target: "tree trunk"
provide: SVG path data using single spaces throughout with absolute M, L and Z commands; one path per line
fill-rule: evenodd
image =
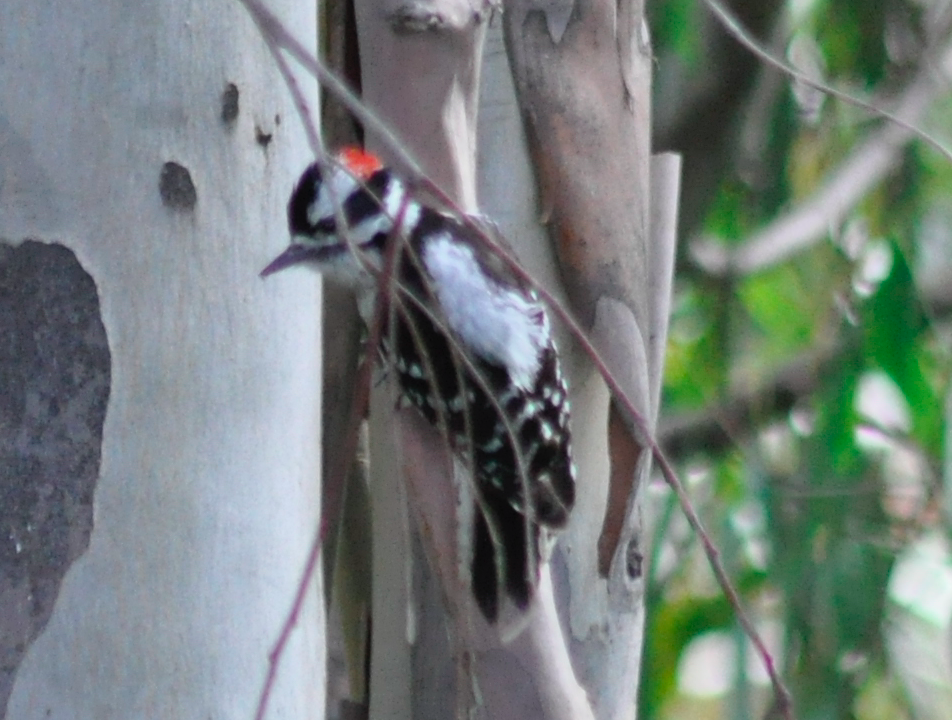
M 0 653 L 0 718 L 191 718 L 252 717 L 272 646 L 289 606 L 319 515 L 320 304 L 317 278 L 300 272 L 265 285 L 256 274 L 286 242 L 284 207 L 291 185 L 310 154 L 292 103 L 256 28 L 240 4 L 227 0 L 192 3 L 61 2 L 41 12 L 32 0 L 8 0 L 0 6 L 0 325 L 6 345 L 0 352 Z M 315 717 L 323 706 L 323 608 L 316 582 L 280 670 L 272 705 L 272 717 Z M 314 5 L 279 0 L 271 6 L 290 26 L 315 27 Z
M 442 0 L 404 3 L 397 0 L 358 0 L 355 4 L 361 55 L 361 81 L 364 101 L 390 125 L 435 183 L 468 212 L 476 210 L 475 173 L 476 119 L 481 51 L 488 6 L 483 0 Z M 401 449 L 394 445 L 393 395 L 389 388 L 377 387 L 372 401 L 370 470 L 374 520 L 373 629 L 371 670 L 370 717 L 391 720 L 421 720 L 452 717 L 458 701 L 454 693 L 457 666 L 450 654 L 443 593 L 413 533 L 401 472 Z M 389 161 L 394 157 L 382 140 L 370 134 L 366 143 Z M 415 464 L 445 468 L 446 457 L 429 457 Z M 437 478 L 451 494 L 450 477 Z M 430 548 L 449 557 L 452 549 Z
M 565 343 L 572 391 L 575 451 L 580 473 L 578 503 L 569 528 L 558 545 L 552 563 L 556 597 L 575 672 L 599 720 L 635 718 L 643 636 L 645 534 L 639 494 L 648 474 L 651 459 L 644 446 L 644 431 L 652 432 L 657 417 L 673 265 L 678 178 L 678 162 L 670 157 L 650 162 L 650 105 L 651 49 L 641 1 L 607 4 L 583 0 L 539 3 L 510 0 L 505 6 L 504 29 L 526 140 L 538 188 L 537 211 L 552 241 L 567 304 L 624 393 L 645 420 L 647 428 L 636 427 L 610 398 L 602 379 L 575 343 Z
M 514 4 L 506 8 L 507 39 L 520 94 L 518 107 L 498 28 L 491 28 L 477 144 L 474 107 L 486 8 L 460 0 L 400 4 L 386 0 L 367 0 L 357 5 L 365 99 L 395 130 L 434 181 L 467 212 L 479 207 L 498 223 L 535 279 L 573 308 L 642 414 L 653 424 L 657 411 L 673 253 L 671 211 L 677 200 L 676 182 L 667 186 L 659 215 L 668 233 L 656 248 L 650 239 L 649 50 L 640 2 L 624 4 L 616 12 L 590 3 L 556 7 L 551 16 Z M 436 477 L 447 464 L 424 429 L 397 418 L 408 493 L 443 584 L 434 583 L 405 539 L 406 518 L 389 505 L 403 499 L 393 486 L 395 449 L 371 453 L 371 475 L 377 477 L 374 556 L 374 666 L 385 689 L 373 683 L 371 717 L 446 718 L 454 711 L 461 718 L 472 701 L 491 719 L 587 717 L 610 718 L 634 717 L 640 665 L 643 587 L 640 558 L 643 539 L 637 491 L 650 466 L 633 427 L 613 408 L 605 384 L 564 331 L 561 344 L 572 380 L 575 451 L 581 469 L 578 506 L 552 565 L 553 586 L 543 593 L 525 632 L 505 639 L 467 636 L 465 603 L 451 577 L 459 571 L 455 535 L 433 518 L 453 516 L 452 486 Z M 393 432 L 392 398 L 376 403 L 377 435 Z M 544 97 L 564 81 L 574 94 L 572 99 Z M 380 624 L 381 601 L 393 603 L 384 621 Z M 449 604 L 449 647 L 443 606 Z M 391 487 L 385 500 L 378 488 Z M 376 522 L 389 507 L 386 523 Z

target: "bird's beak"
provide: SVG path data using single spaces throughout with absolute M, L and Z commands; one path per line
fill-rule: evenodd
M 266 267 L 261 271 L 260 277 L 264 278 L 277 272 L 309 260 L 317 259 L 319 254 L 318 249 L 300 244 L 290 244 L 286 250 L 277 257 Z

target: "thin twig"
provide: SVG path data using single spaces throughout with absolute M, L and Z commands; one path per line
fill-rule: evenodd
M 748 274 L 761 271 L 786 259 L 830 235 L 831 228 L 837 227 L 855 207 L 896 165 L 903 147 L 916 137 L 912 130 L 886 123 L 873 132 L 848 156 L 819 183 L 817 189 L 788 212 L 775 219 L 745 240 L 743 244 L 729 248 L 718 240 L 711 238 L 697 238 L 690 243 L 690 251 L 695 263 L 711 274 Z M 945 90 L 952 70 L 952 44 L 947 44 L 938 55 L 938 62 L 921 68 L 916 76 L 898 96 L 890 102 L 896 113 L 915 123 L 933 103 L 942 88 L 936 75 L 946 79 Z
M 269 50 L 281 73 L 289 89 L 302 122 L 311 150 L 315 157 L 320 157 L 323 153 L 323 144 L 320 138 L 317 124 L 312 118 L 308 104 L 297 82 L 296 78 L 287 63 L 280 49 L 271 37 L 266 35 L 265 40 Z
M 302 611 L 304 600 L 310 587 L 310 579 L 314 575 L 329 525 L 327 512 L 323 512 L 318 531 L 313 539 L 291 609 L 282 627 L 277 641 L 269 654 L 269 667 L 260 695 L 254 720 L 263 720 L 275 681 L 278 667 L 288 641 Z M 339 467 L 335 469 L 334 477 L 343 478 L 347 475 L 349 459 L 355 456 L 358 448 L 360 424 L 363 420 L 369 401 L 372 373 L 375 357 L 372 352 L 367 354 L 358 372 L 354 399 L 349 418 L 349 427 Z M 383 266 L 379 275 L 375 309 L 369 335 L 369 347 L 374 348 L 378 346 L 382 335 L 383 320 L 386 316 L 395 259 L 400 245 L 398 235 L 407 201 L 405 197 L 400 209 L 398 222 L 387 238 Z M 326 500 L 327 504 L 340 505 L 344 482 L 331 484 Z
M 771 656 L 744 608 L 719 559 L 719 553 L 708 535 L 679 479 L 649 431 L 649 425 L 620 386 L 580 326 L 555 297 L 526 272 L 512 255 L 490 236 L 427 177 L 389 128 L 357 99 L 350 90 L 290 35 L 277 18 L 256 0 L 239 0 L 254 18 L 264 35 L 273 37 L 276 43 L 316 76 L 323 86 L 362 122 L 376 133 L 405 166 L 410 176 L 439 198 L 465 222 L 511 269 L 525 283 L 535 289 L 567 327 L 603 377 L 616 403 L 640 443 L 650 450 L 668 484 L 672 487 L 691 526 L 700 537 L 714 574 L 745 631 L 761 656 L 772 683 L 779 707 L 787 720 L 793 720 L 792 703 L 789 692 L 778 675 Z M 291 612 L 269 657 L 269 670 L 255 719 L 262 720 L 279 661 L 302 607 L 309 580 L 315 569 L 326 525 L 323 517 L 320 531 L 314 540 Z M 389 296 L 394 257 L 399 244 L 388 240 L 389 245 L 378 287 L 377 304 L 370 339 L 370 348 L 380 341 L 381 321 L 387 310 L 381 306 Z M 343 459 L 356 453 L 359 424 L 362 414 L 357 411 L 366 403 L 373 357 L 369 354 L 359 374 L 359 385 L 351 415 L 352 425 Z M 941 152 L 952 160 L 952 155 L 937 145 Z M 804 77 L 804 82 L 816 86 L 814 81 Z M 876 108 L 870 107 L 872 111 L 890 117 Z M 890 118 L 904 126 L 908 125 L 897 118 Z M 344 467 L 339 470 L 342 477 L 348 468 Z M 829 89 L 838 98 L 842 93 Z M 791 71 L 792 76 L 799 78 L 799 73 Z M 921 131 L 910 128 L 922 136 Z
M 935 149 L 952 164 L 952 152 L 943 145 L 938 139 L 915 125 L 884 109 L 844 91 L 802 73 L 791 65 L 775 57 L 753 38 L 736 17 L 717 0 L 702 0 L 733 38 L 762 61 L 803 84 L 857 107 L 867 110 L 873 114 L 887 119 L 912 133 Z
M 703 525 L 676 473 L 663 452 L 651 435 L 648 423 L 622 388 L 598 352 L 574 318 L 558 301 L 554 296 L 530 276 L 506 250 L 483 232 L 473 223 L 473 227 L 482 233 L 482 237 L 522 280 L 532 286 L 546 302 L 565 325 L 602 376 L 613 398 L 626 421 L 635 431 L 637 441 L 651 450 L 653 459 L 657 462 L 663 476 L 678 498 L 680 506 L 693 530 L 698 534 L 713 572 L 743 628 L 760 656 L 770 679 L 781 711 L 786 720 L 794 720 L 791 695 L 778 674 L 771 655 L 748 615 L 720 560 L 720 554 Z
M 264 36 L 269 37 L 281 48 L 285 50 L 309 72 L 367 129 L 378 135 L 414 177 L 420 178 L 425 177 L 422 169 L 393 131 L 354 94 L 346 84 L 330 71 L 295 38 L 290 34 L 277 17 L 257 0 L 239 0 L 252 16 Z
M 676 473 L 652 435 L 646 418 L 638 411 L 584 331 L 569 311 L 542 285 L 527 272 L 513 255 L 486 232 L 475 219 L 463 213 L 447 195 L 430 181 L 424 179 L 425 188 L 434 194 L 465 222 L 510 269 L 517 277 L 535 290 L 565 325 L 603 378 L 622 415 L 634 433 L 636 441 L 649 448 L 666 481 L 675 493 L 690 525 L 699 536 L 715 576 L 741 624 L 761 658 L 775 691 L 778 705 L 786 720 L 794 720 L 791 695 L 779 676 L 770 653 L 746 612 L 720 560 L 720 554 L 704 527 Z

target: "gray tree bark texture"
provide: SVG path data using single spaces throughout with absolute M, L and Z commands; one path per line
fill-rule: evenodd
M 318 279 L 301 272 L 264 284 L 256 274 L 286 242 L 285 202 L 294 180 L 311 154 L 287 92 L 254 24 L 239 3 L 230 0 L 87 3 L 65 0 L 53 8 L 27 0 L 0 2 L 0 424 L 0 718 L 35 718 L 252 718 L 267 666 L 268 654 L 289 607 L 319 515 L 320 439 L 320 304 Z M 319 717 L 323 709 L 323 605 L 316 581 L 281 667 L 269 717 Z M 288 0 L 272 0 L 270 6 L 292 27 L 315 27 L 314 6 Z
M 514 86 L 497 26 L 491 29 L 485 65 L 479 61 L 489 10 L 479 2 L 364 0 L 357 3 L 364 99 L 394 129 L 433 180 L 469 212 L 479 207 L 497 222 L 533 276 L 570 307 L 652 429 L 657 412 L 674 247 L 678 165 L 673 159 L 659 160 L 658 202 L 650 202 L 649 86 L 651 55 L 640 2 L 610 5 L 582 2 L 508 4 L 503 17 Z M 432 519 L 455 516 L 454 492 L 445 479 L 452 464 L 435 449 L 441 440 L 411 418 L 397 416 L 399 446 L 371 452 L 371 476 L 375 478 L 374 623 L 371 718 L 443 718 L 467 712 L 473 704 L 488 718 L 634 718 L 640 664 L 643 616 L 642 530 L 638 492 L 650 465 L 636 429 L 613 407 L 605 384 L 566 333 L 562 337 L 572 388 L 575 451 L 580 467 L 580 499 L 568 531 L 563 534 L 534 613 L 524 631 L 511 638 L 485 631 L 471 613 L 464 593 L 447 578 L 460 574 L 454 529 Z M 409 519 L 390 504 L 405 501 L 393 465 L 400 451 L 408 495 L 430 559 L 443 583 L 435 582 L 405 536 Z M 389 435 L 393 426 L 392 397 L 377 402 L 374 434 Z M 481 66 L 487 74 L 477 133 L 475 100 Z M 389 508 L 384 528 L 376 519 Z M 442 607 L 449 607 L 449 634 Z M 369 145 L 387 152 L 372 136 Z M 660 239 L 651 236 L 653 218 Z

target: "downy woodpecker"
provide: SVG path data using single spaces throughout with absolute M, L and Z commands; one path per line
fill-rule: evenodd
M 348 149 L 332 161 L 312 164 L 303 174 L 291 196 L 288 211 L 291 245 L 262 272 L 263 277 L 293 265 L 306 264 L 355 289 L 365 321 L 370 319 L 387 242 L 402 242 L 395 260 L 390 325 L 382 334 L 381 353 L 393 366 L 401 395 L 444 435 L 457 457 L 472 472 L 474 505 L 469 582 L 480 610 L 491 623 L 498 617 L 502 592 L 520 609 L 527 609 L 537 585 L 543 528 L 550 531 L 565 526 L 575 498 L 575 466 L 571 457 L 568 396 L 545 307 L 534 291 L 518 279 L 494 253 L 480 233 L 461 220 L 417 200 L 398 175 L 361 150 Z

